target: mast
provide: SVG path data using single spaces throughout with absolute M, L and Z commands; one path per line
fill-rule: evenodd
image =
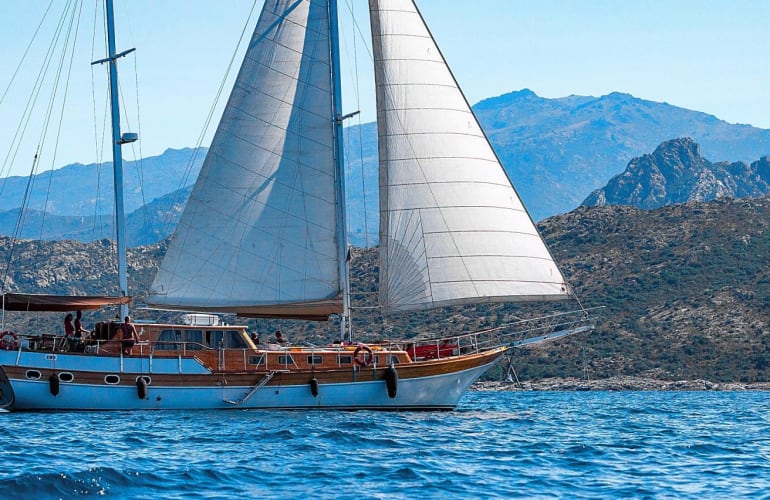
M 349 268 L 347 231 L 345 202 L 343 121 L 346 117 L 342 113 L 340 65 L 339 34 L 337 0 L 329 0 L 330 44 L 331 49 L 332 75 L 334 125 L 335 169 L 337 180 L 335 184 L 337 202 L 336 206 L 337 218 L 338 259 L 340 288 L 343 294 L 343 309 L 340 320 L 340 329 L 341 341 L 353 336 L 349 331 Z
M 127 133 L 122 137 L 120 130 L 120 117 L 117 66 L 117 59 L 133 52 L 133 48 L 117 54 L 115 47 L 115 34 L 113 8 L 113 0 L 105 0 L 105 12 L 107 24 L 108 54 L 107 58 L 92 63 L 92 65 L 108 62 L 109 66 L 109 81 L 111 112 L 114 185 L 116 229 L 116 238 L 118 261 L 118 278 L 121 297 L 128 297 L 125 230 L 125 219 L 123 189 L 122 154 L 122 144 L 133 142 L 139 137 L 135 134 Z M 121 304 L 121 319 L 128 315 L 128 304 Z

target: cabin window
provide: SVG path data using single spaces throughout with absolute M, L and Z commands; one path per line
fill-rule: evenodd
M 258 365 L 265 364 L 265 356 L 263 355 L 257 355 L 253 356 L 249 356 L 249 364 L 252 365 Z
M 118 375 L 110 374 L 111 375 L 106 375 L 104 378 L 104 382 L 109 385 L 116 385 L 120 383 L 120 378 Z
M 399 360 L 397 356 L 391 355 L 387 356 L 383 355 L 383 356 L 378 355 L 376 356 L 375 357 L 375 364 L 380 365 L 384 364 L 383 363 L 387 365 L 392 364 L 398 364 Z
M 68 372 L 59 372 L 58 377 L 61 382 L 68 383 L 73 381 L 74 380 L 74 376 L 72 373 Z
M 174 351 L 178 350 L 179 342 L 180 344 L 182 334 L 181 330 L 164 329 L 161 332 L 154 346 L 154 350 L 169 351 Z
M 223 331 L 209 331 L 211 330 L 205 332 L 205 344 L 210 347 L 217 348 L 224 347 L 223 338 Z
M 277 359 L 279 364 L 285 365 L 294 364 L 294 360 L 293 359 L 290 355 L 279 355 Z
M 202 350 L 203 346 L 203 331 L 199 330 L 185 330 L 185 346 L 186 350 Z
M 309 355 L 307 358 L 307 363 L 310 365 L 319 365 L 323 364 L 323 357 L 320 355 Z
M 238 349 L 243 349 L 247 348 L 247 344 L 243 337 L 242 333 L 239 331 L 227 331 L 227 342 L 226 346 L 229 348 Z
M 148 386 L 151 385 L 152 381 L 151 377 L 146 375 L 142 375 L 144 376 L 140 376 L 136 377 L 136 382 L 137 382 L 142 379 L 143 379 Z
M 37 370 L 27 370 L 25 374 L 26 378 L 32 380 L 37 380 L 41 379 L 41 372 Z
M 338 363 L 341 364 L 351 364 L 352 362 L 352 356 L 348 355 L 340 355 L 338 359 Z

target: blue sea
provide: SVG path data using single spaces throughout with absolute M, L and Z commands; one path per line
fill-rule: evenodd
M 770 392 L 487 392 L 469 392 L 454 412 L 288 411 L 190 411 L 83 413 L 0 413 L 0 498 L 62 498 L 99 496 L 138 498 L 534 498 L 656 498 L 770 498 Z

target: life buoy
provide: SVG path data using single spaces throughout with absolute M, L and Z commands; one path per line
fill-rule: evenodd
M 318 381 L 314 376 L 310 381 L 311 395 L 312 393 L 313 397 L 317 397 L 319 392 L 319 385 Z
M 11 331 L 3 331 L 0 335 L 0 349 L 7 350 L 13 350 L 17 349 L 19 344 L 17 335 Z
M 353 358 L 356 364 L 362 367 L 365 367 L 371 365 L 374 359 L 373 353 L 371 348 L 364 344 L 359 344 L 355 350 L 353 356 Z
M 391 399 L 396 397 L 398 388 L 398 375 L 395 368 L 392 364 L 386 371 L 384 376 L 388 395 Z

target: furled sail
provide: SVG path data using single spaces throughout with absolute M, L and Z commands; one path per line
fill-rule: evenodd
M 199 176 L 155 280 L 149 302 L 158 307 L 229 312 L 256 316 L 323 317 L 341 310 L 336 215 L 332 88 L 328 2 L 324 0 L 267 0 L 263 9 L 233 89 Z
M 370 0 L 376 84 L 380 161 L 380 301 L 386 311 L 423 309 L 454 304 L 567 298 L 569 293 L 563 277 L 485 136 L 412 0 Z

